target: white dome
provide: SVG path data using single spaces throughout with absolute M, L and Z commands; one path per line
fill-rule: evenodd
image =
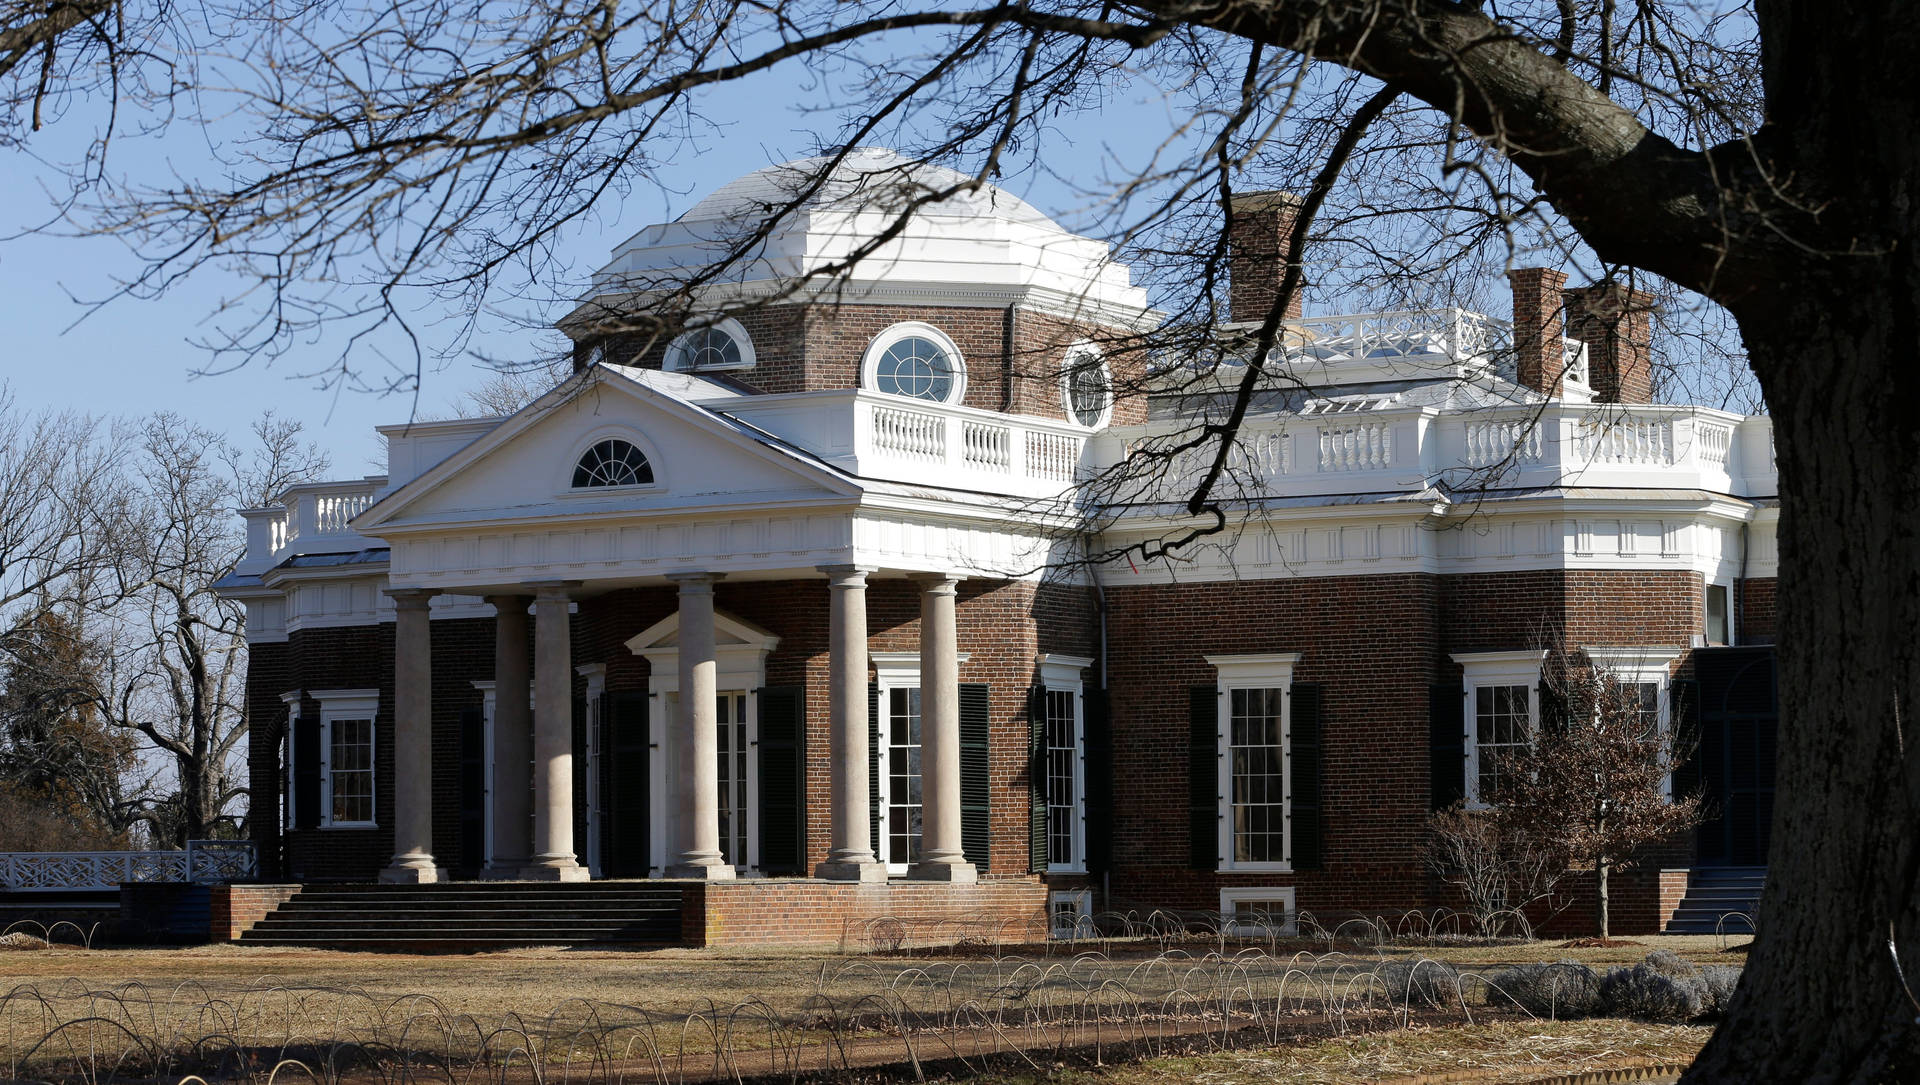
M 970 176 L 948 168 L 914 161 L 886 148 L 859 148 L 848 153 L 802 207 L 844 211 L 896 211 L 927 192 L 970 182 Z M 787 204 L 812 183 L 830 158 L 822 155 L 759 169 L 724 185 L 676 219 L 682 224 L 709 221 L 752 222 Z M 997 219 L 1064 232 L 1059 225 L 1024 200 L 996 186 L 989 184 L 920 208 L 920 216 L 974 219 Z

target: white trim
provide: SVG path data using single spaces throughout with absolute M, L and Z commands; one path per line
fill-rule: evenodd
M 1063 357 L 1060 381 L 1064 415 L 1068 421 L 1091 431 L 1102 429 L 1110 423 L 1114 407 L 1115 393 L 1112 370 L 1099 347 L 1090 340 L 1082 339 L 1068 347 Z M 1095 423 L 1084 423 L 1079 420 L 1073 397 L 1073 378 L 1076 370 L 1086 365 L 1085 357 L 1090 353 L 1097 361 L 1105 380 L 1106 390 L 1105 403 Z
M 600 771 L 603 746 L 601 700 L 605 692 L 606 663 L 591 663 L 575 666 L 575 672 L 586 680 L 585 700 L 586 716 L 586 784 L 584 800 L 587 805 L 587 829 L 583 859 L 593 879 L 602 877 L 601 842 L 601 805 L 604 799 L 600 792 Z
M 331 689 L 311 691 L 310 696 L 320 702 L 320 807 L 317 823 L 320 828 L 378 828 L 378 731 L 379 689 Z M 332 815 L 332 792 L 331 737 L 334 722 L 367 720 L 369 731 L 369 816 L 366 820 L 334 821 Z
M 1737 608 L 1735 604 L 1738 581 L 1733 579 L 1718 579 L 1711 576 L 1705 578 L 1701 601 L 1701 646 L 1734 646 L 1739 644 L 1736 623 Z M 1725 621 L 1727 630 L 1725 641 L 1717 642 L 1712 640 L 1709 633 L 1709 620 L 1707 602 L 1709 594 L 1714 587 L 1722 588 L 1726 592 Z
M 1220 889 L 1220 905 L 1223 933 L 1234 936 L 1294 935 L 1298 933 L 1297 912 L 1297 891 L 1295 887 L 1229 887 Z M 1235 905 L 1244 901 L 1278 901 L 1282 903 L 1285 921 L 1277 931 L 1265 924 L 1239 922 L 1234 919 Z
M 1476 690 L 1483 687 L 1526 686 L 1528 702 L 1528 730 L 1531 735 L 1538 727 L 1540 710 L 1538 689 L 1542 665 L 1548 653 L 1544 648 L 1526 650 L 1454 654 L 1450 657 L 1463 668 L 1463 721 L 1464 797 L 1469 808 L 1483 809 L 1487 806 L 1479 796 L 1479 761 L 1477 741 Z
M 1217 822 L 1218 870 L 1227 871 L 1291 872 L 1291 697 L 1292 671 L 1303 655 L 1298 652 L 1216 655 L 1202 657 L 1217 669 L 1216 698 L 1217 780 L 1220 795 Z M 1283 824 L 1283 861 L 1238 862 L 1234 861 L 1231 737 L 1231 692 L 1238 689 L 1277 689 L 1281 691 L 1281 764 Z
M 1073 707 L 1073 762 L 1072 781 L 1073 805 L 1070 861 L 1060 863 L 1053 854 L 1051 847 L 1051 802 L 1043 780 L 1042 801 L 1048 805 L 1047 820 L 1049 847 L 1047 873 L 1078 874 L 1086 872 L 1086 758 L 1084 672 L 1094 662 L 1092 658 L 1043 653 L 1039 659 L 1043 695 L 1042 712 L 1046 710 L 1044 695 L 1058 692 L 1069 693 Z M 1050 721 L 1042 720 L 1044 730 Z
M 666 466 L 655 444 L 638 428 L 622 422 L 608 420 L 588 430 L 584 439 L 576 440 L 569 455 L 563 460 L 563 471 L 555 491 L 556 497 L 564 499 L 600 498 L 612 495 L 648 494 L 666 491 Z M 596 444 L 609 440 L 623 440 L 635 446 L 645 457 L 653 475 L 652 483 L 623 486 L 598 486 L 577 488 L 572 485 L 572 478 L 582 459 Z
M 280 700 L 287 708 L 288 715 L 283 730 L 283 748 L 281 752 L 282 783 L 283 791 L 281 807 L 282 824 L 281 829 L 282 835 L 297 828 L 297 813 L 296 758 L 295 729 L 302 717 L 303 691 L 296 689 L 280 694 Z
M 936 402 L 953 405 L 964 404 L 967 381 L 967 366 L 964 356 L 952 339 L 937 327 L 921 321 L 904 321 L 892 325 L 878 333 L 868 344 L 861 361 L 861 388 L 881 393 L 908 402 Z M 928 339 L 947 353 L 954 368 L 951 393 L 946 397 L 937 401 L 882 392 L 877 386 L 877 363 L 888 348 L 910 336 Z
M 1047 907 L 1049 926 L 1049 938 L 1072 938 L 1082 934 L 1082 922 L 1092 919 L 1092 890 L 1088 888 L 1053 890 L 1048 892 Z M 1072 905 L 1075 922 L 1070 925 L 1063 926 L 1057 920 L 1062 903 Z
M 670 372 L 695 373 L 719 372 L 754 368 L 758 361 L 751 337 L 739 321 L 730 317 L 724 317 L 718 320 L 689 327 L 674 338 L 669 345 L 662 360 L 662 368 Z M 693 335 L 709 330 L 721 332 L 734 341 L 742 361 L 725 365 L 711 365 L 694 368 L 685 365 L 686 346 Z
M 880 827 L 876 858 L 886 864 L 889 875 L 907 874 L 909 864 L 904 861 L 894 862 L 889 860 L 889 773 L 891 758 L 890 728 L 886 724 L 890 691 L 897 689 L 919 689 L 922 684 L 919 652 L 868 652 L 875 675 L 876 701 L 878 718 L 870 721 L 870 729 L 877 734 L 875 754 L 878 773 L 878 806 L 874 813 Z M 964 664 L 970 659 L 970 652 L 956 655 L 957 663 Z

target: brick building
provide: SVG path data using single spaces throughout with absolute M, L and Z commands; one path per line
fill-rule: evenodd
M 1282 908 L 1328 915 L 1421 908 L 1442 901 L 1418 854 L 1428 810 L 1478 791 L 1496 756 L 1537 720 L 1544 647 L 1576 647 L 1646 688 L 1664 720 L 1690 702 L 1716 730 L 1700 763 L 1717 819 L 1669 868 L 1762 861 L 1770 783 L 1727 745 L 1766 743 L 1764 709 L 1745 704 L 1771 638 L 1776 508 L 1769 422 L 1706 408 L 1652 404 L 1646 299 L 1610 288 L 1570 289 L 1555 271 L 1514 270 L 1512 322 L 1454 310 L 1291 319 L 1280 341 L 1295 380 L 1262 382 L 1228 466 L 1227 529 L 1167 556 L 1147 545 L 1202 523 L 1181 506 L 1205 463 L 1192 452 L 1156 456 L 1229 405 L 1242 365 L 1142 367 L 1126 344 L 1161 321 L 1107 250 L 993 188 L 928 204 L 832 289 L 795 280 L 874 235 L 913 186 L 952 178 L 863 151 L 754 246 L 732 276 L 687 290 L 683 278 L 807 173 L 782 166 L 751 174 L 621 245 L 563 329 L 576 341 L 575 374 L 514 416 L 389 426 L 386 477 L 293 487 L 280 507 L 248 511 L 250 553 L 224 589 L 250 608 L 253 830 L 267 865 L 288 880 L 760 879 L 776 912 L 815 880 L 950 897 L 1022 887 L 1061 910 Z M 1231 292 L 1238 319 L 1258 321 L 1273 300 L 1287 200 L 1255 193 L 1236 214 Z M 1616 891 L 1630 925 L 1663 922 L 1674 882 L 1653 872 Z M 622 319 L 662 291 L 683 291 L 692 315 L 664 334 Z M 1695 694 L 1709 661 L 1745 674 Z M 1153 456 L 1150 477 L 1113 480 L 1127 457 Z

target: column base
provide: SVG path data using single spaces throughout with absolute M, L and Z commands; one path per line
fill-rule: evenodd
M 878 861 L 850 862 L 825 861 L 815 868 L 814 877 L 823 880 L 866 883 L 885 883 L 888 877 L 886 866 Z
M 434 865 L 429 856 L 424 862 L 414 859 L 393 863 L 379 872 L 377 879 L 380 884 L 433 884 L 450 881 L 447 871 Z
M 974 864 L 960 860 L 931 860 L 913 864 L 909 869 L 907 877 L 912 880 L 944 882 L 954 884 L 975 884 L 978 880 L 978 873 Z
M 674 879 L 688 879 L 708 881 L 735 880 L 737 872 L 732 865 L 721 862 L 707 863 L 692 862 L 672 864 L 666 867 L 663 873 L 664 877 Z
M 590 871 L 586 867 L 579 865 L 572 853 L 562 856 L 547 856 L 537 857 L 528 865 L 520 869 L 517 874 L 517 880 L 559 882 L 582 882 L 590 880 Z

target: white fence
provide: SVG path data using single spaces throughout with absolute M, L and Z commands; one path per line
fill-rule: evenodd
M 24 852 L 0 853 L 0 889 L 15 891 L 110 891 L 126 883 L 185 883 L 208 884 L 251 879 L 258 874 L 257 858 L 251 841 L 189 841 L 186 850 L 168 851 L 74 852 Z

